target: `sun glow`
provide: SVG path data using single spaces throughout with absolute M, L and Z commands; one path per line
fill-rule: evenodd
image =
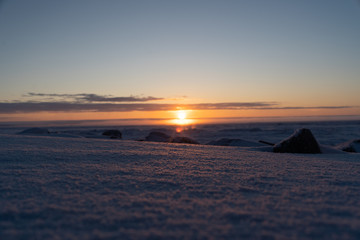
M 182 120 L 181 121 L 185 120 L 187 115 L 185 111 L 178 111 L 177 114 L 178 120 Z
M 192 121 L 191 119 L 187 119 L 187 111 L 183 110 L 179 110 L 175 112 L 177 113 L 176 114 L 177 118 L 173 120 L 173 124 L 174 123 L 178 125 L 186 125 L 191 123 Z

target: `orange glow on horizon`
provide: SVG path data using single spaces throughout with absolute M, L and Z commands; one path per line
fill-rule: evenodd
M 171 123 L 178 125 L 187 125 L 193 123 L 193 120 L 192 119 L 188 119 L 187 116 L 187 112 L 189 111 L 183 110 L 179 110 L 175 112 L 177 117 L 177 118 L 172 120 Z
M 183 120 L 182 121 L 186 119 L 187 115 L 185 111 L 181 110 L 177 112 L 177 116 L 179 120 Z
M 230 122 L 251 121 L 265 119 L 277 117 L 293 118 L 291 119 L 313 116 L 321 117 L 332 116 L 339 116 L 344 118 L 348 116 L 356 116 L 360 117 L 360 108 L 355 108 L 333 109 L 276 109 L 263 110 L 253 109 L 231 110 L 226 109 L 206 110 L 197 110 L 181 109 L 170 111 L 140 111 L 118 112 L 46 112 L 26 113 L 0 114 L 0 122 L 35 121 L 75 121 L 79 120 L 84 122 L 88 120 L 114 120 L 113 125 L 176 125 L 180 127 L 195 124 L 224 123 Z

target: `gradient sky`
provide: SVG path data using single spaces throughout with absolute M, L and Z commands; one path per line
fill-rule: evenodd
M 316 115 L 360 115 L 360 2 L 355 0 L 304 0 L 300 1 L 278 0 L 130 0 L 126 1 L 56 0 L 2 0 L 0 7 L 0 121 L 23 120 L 133 118 L 154 118 L 173 117 L 175 109 L 191 109 L 188 114 L 193 117 L 311 116 Z

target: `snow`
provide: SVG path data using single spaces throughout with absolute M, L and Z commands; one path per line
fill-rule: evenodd
M 356 153 L 330 154 L 281 154 L 257 151 L 253 148 L 144 142 L 118 140 L 0 134 L 0 239 L 360 239 L 360 155 Z

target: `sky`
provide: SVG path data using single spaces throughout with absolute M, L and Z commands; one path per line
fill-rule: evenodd
M 117 119 L 158 119 L 177 118 L 181 110 L 187 118 L 202 119 L 267 117 L 340 116 L 360 116 L 360 2 L 356 0 L 306 0 L 300 1 L 278 0 L 119 0 L 60 0 L 0 0 L 0 122 L 19 121 Z

